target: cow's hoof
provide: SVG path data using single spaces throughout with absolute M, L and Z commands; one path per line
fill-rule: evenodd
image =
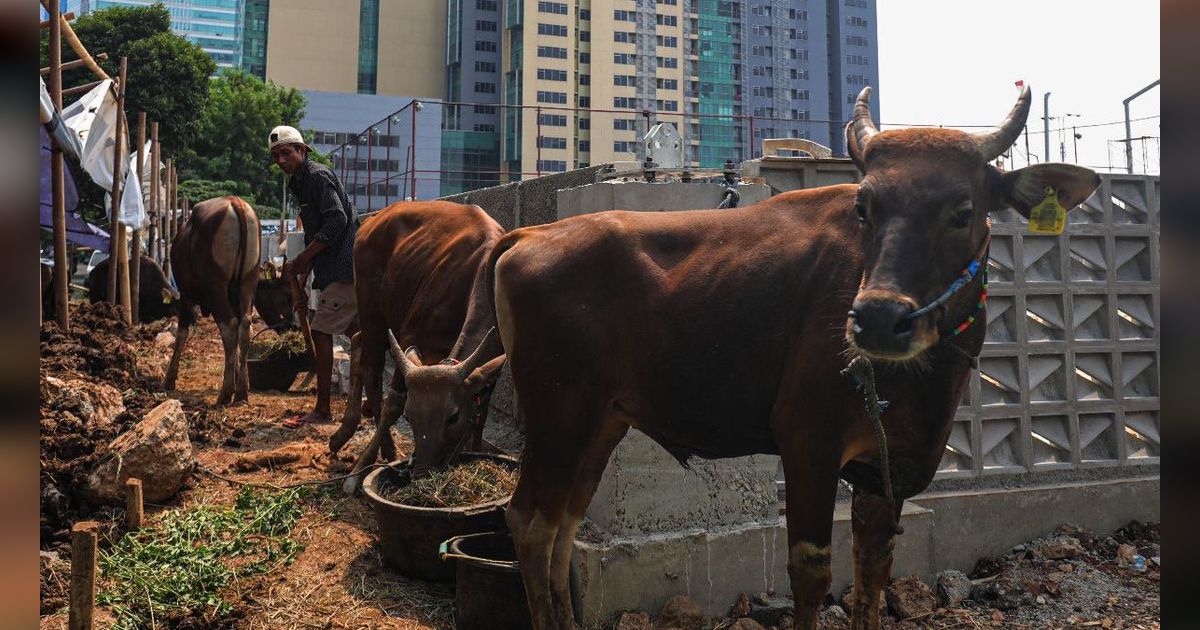
M 329 437 L 328 446 L 331 454 L 337 454 L 353 436 L 355 432 L 355 425 L 344 425 Z
M 360 473 L 359 474 L 355 474 L 347 478 L 343 481 L 342 488 L 343 492 L 347 495 L 354 495 L 358 487 L 359 483 Z
M 232 396 L 228 395 L 222 395 L 217 398 L 215 405 L 222 407 L 227 406 L 231 403 Z
M 174 391 L 176 388 L 176 384 L 175 380 L 171 380 L 167 381 L 164 381 L 161 388 L 165 391 Z

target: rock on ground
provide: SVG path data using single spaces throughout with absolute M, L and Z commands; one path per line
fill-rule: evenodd
M 935 609 L 937 601 L 932 589 L 915 576 L 907 576 L 893 580 L 885 590 L 886 600 L 893 613 L 901 620 L 917 617 L 930 613 Z
M 1035 553 L 1044 558 L 1053 560 L 1074 558 L 1084 553 L 1084 550 L 1078 539 L 1072 536 L 1055 536 L 1039 544 L 1033 549 Z
M 966 574 L 956 570 L 944 570 L 937 575 L 935 586 L 936 593 L 940 606 L 949 608 L 954 607 L 970 596 L 971 583 Z
M 664 605 L 658 617 L 656 627 L 665 628 L 669 627 L 681 630 L 700 630 L 704 621 L 704 611 L 700 605 L 686 596 L 679 595 L 670 598 Z
M 122 393 L 114 387 L 102 382 L 94 382 L 83 379 L 74 379 L 64 380 L 47 375 L 45 379 L 46 395 L 56 399 L 69 399 L 72 403 L 73 411 L 82 421 L 106 427 L 120 414 L 125 411 Z
M 652 626 L 650 618 L 648 614 L 644 612 L 625 612 L 620 615 L 617 622 L 614 626 L 614 630 L 652 630 Z
M 111 442 L 108 455 L 88 478 L 88 496 L 95 502 L 124 504 L 124 484 L 130 477 L 142 480 L 143 501 L 161 504 L 173 497 L 182 486 L 194 467 L 193 451 L 188 435 L 188 420 L 178 400 L 169 399 L 150 411 L 142 421 Z

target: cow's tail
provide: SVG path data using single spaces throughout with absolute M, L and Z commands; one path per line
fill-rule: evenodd
M 249 210 L 248 204 L 238 197 L 231 197 L 231 206 L 238 221 L 238 248 L 234 274 L 227 286 L 228 301 L 235 317 L 240 320 L 244 312 L 241 300 L 241 284 L 245 271 L 245 260 L 247 245 L 247 222 L 245 212 Z

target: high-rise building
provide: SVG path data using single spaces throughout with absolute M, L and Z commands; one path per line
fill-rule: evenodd
M 591 0 L 449 0 L 447 93 L 455 100 L 529 106 L 523 109 L 461 108 L 461 118 L 454 119 L 454 132 L 485 146 L 483 134 L 498 134 L 498 167 L 511 179 L 533 172 L 552 172 L 605 161 L 643 159 L 641 139 L 651 123 L 674 122 L 684 140 L 685 161 L 707 168 L 755 157 L 762 138 L 806 137 L 843 153 L 841 130 L 861 86 L 878 84 L 875 0 L 614 0 L 602 3 Z M 878 113 L 878 98 L 871 105 Z
M 172 0 L 164 4 L 171 15 L 171 27 L 173 31 L 198 45 L 213 58 L 218 68 L 238 68 L 242 66 L 243 43 L 242 25 L 245 0 Z M 85 12 L 116 6 L 145 6 L 149 3 L 144 0 L 84 0 L 81 9 Z
M 238 0 L 246 3 L 247 45 L 261 46 L 263 57 L 248 58 L 247 69 L 254 72 L 261 68 L 261 77 L 289 87 L 305 90 L 443 99 L 445 87 L 446 0 Z

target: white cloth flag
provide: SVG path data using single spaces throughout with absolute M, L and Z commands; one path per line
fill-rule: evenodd
M 83 148 L 80 157 L 81 165 L 96 183 L 106 190 L 111 191 L 113 180 L 112 169 L 116 144 L 116 126 L 118 111 L 116 99 L 111 90 L 113 81 L 109 79 L 103 81 L 77 101 L 64 108 L 62 116 L 66 125 L 77 135 Z

